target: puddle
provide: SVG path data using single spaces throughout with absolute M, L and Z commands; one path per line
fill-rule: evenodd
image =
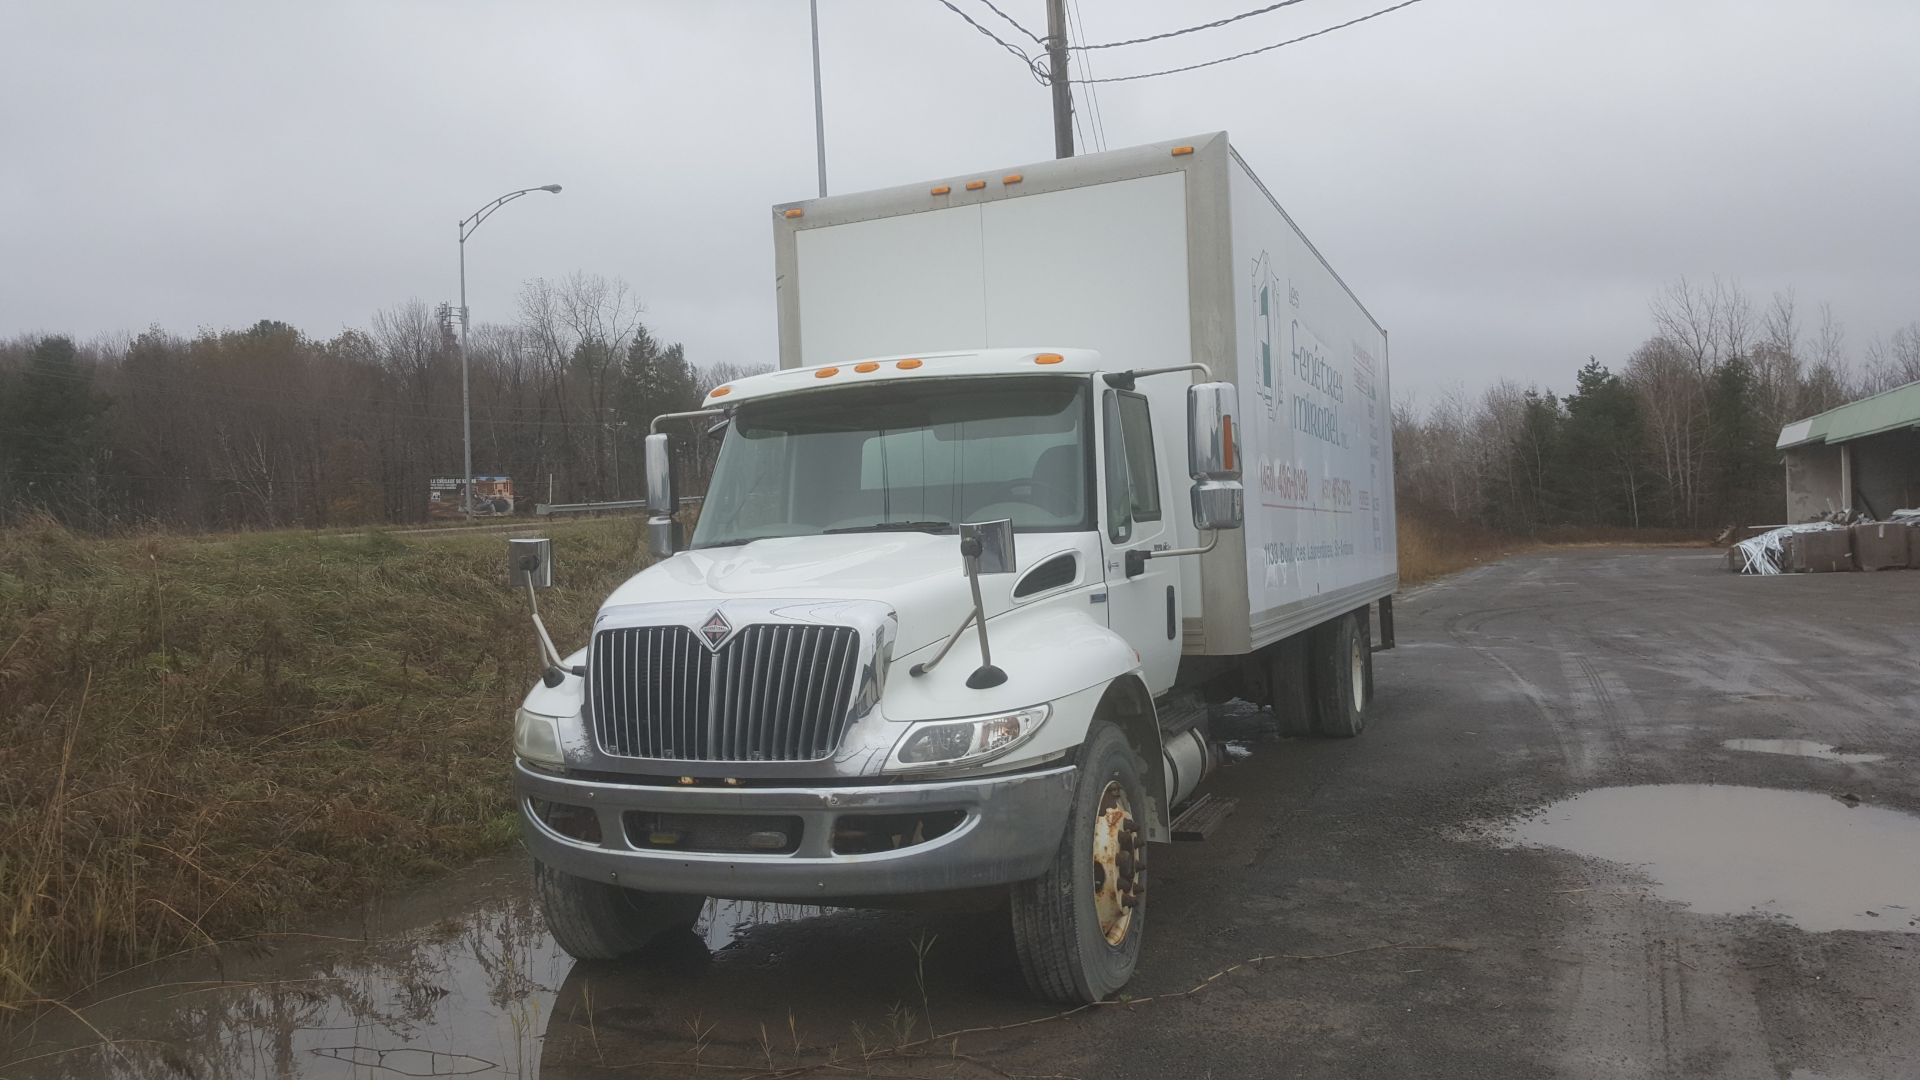
M 712 951 L 723 949 L 734 943 L 736 938 L 762 925 L 798 921 L 830 914 L 839 909 L 802 905 L 756 901 L 715 900 L 710 899 L 694 929 Z
M 1641 869 L 1661 896 L 1704 913 L 1730 915 L 1762 914 L 1781 918 L 1810 931 L 1857 930 L 1920 933 L 1920 817 L 1872 806 L 1851 806 L 1827 794 L 1721 785 L 1651 785 L 1597 789 L 1557 803 L 1508 829 L 1509 843 L 1552 847 Z
M 1721 744 L 1727 749 L 1813 758 L 1844 763 L 1859 764 L 1878 762 L 1886 760 L 1886 755 L 1875 753 L 1850 753 L 1842 752 L 1832 745 L 1801 739 L 1728 739 Z
M 0 1074 L 9 1080 L 190 1078 L 206 1080 L 270 1077 L 292 1080 L 440 1076 L 541 1078 L 541 1050 L 556 999 L 575 964 L 548 936 L 531 894 L 528 868 L 518 860 L 499 860 L 461 873 L 374 916 L 327 929 L 327 934 L 278 937 L 169 960 L 108 981 L 76 1005 L 81 1019 L 56 1012 L 0 1032 Z M 812 906 L 710 900 L 694 932 L 714 952 L 745 943 L 756 928 L 820 916 L 831 910 Z

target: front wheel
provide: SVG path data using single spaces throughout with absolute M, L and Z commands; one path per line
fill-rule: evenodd
M 1014 885 L 1010 893 L 1015 947 L 1026 982 L 1035 994 L 1061 1004 L 1082 1004 L 1102 1000 L 1125 985 L 1135 970 L 1140 954 L 1146 914 L 1145 881 L 1146 837 L 1139 821 L 1149 811 L 1141 763 L 1118 728 L 1097 720 L 1087 743 L 1069 821 L 1052 866 L 1039 878 Z
M 537 861 L 534 865 L 536 890 L 548 930 L 563 950 L 579 960 L 611 960 L 639 951 L 664 932 L 692 927 L 704 907 L 705 897 L 643 893 L 611 884 L 566 874 Z

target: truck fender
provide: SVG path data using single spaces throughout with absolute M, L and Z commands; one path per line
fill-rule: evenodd
M 1146 816 L 1149 842 L 1166 842 L 1171 840 L 1171 808 L 1167 780 L 1164 742 L 1152 696 L 1135 670 L 1115 679 L 1108 685 L 1094 716 L 1112 723 L 1121 729 L 1143 765 L 1143 779 L 1148 788 L 1151 806 Z

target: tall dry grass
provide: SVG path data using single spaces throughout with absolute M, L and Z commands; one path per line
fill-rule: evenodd
M 1703 546 L 1710 543 L 1710 533 L 1694 529 L 1559 526 L 1546 528 L 1533 535 L 1512 534 L 1453 520 L 1443 515 L 1403 511 L 1397 516 L 1399 572 L 1402 585 L 1416 585 L 1513 554 L 1545 547 L 1601 545 L 1614 546 Z
M 0 533 L 0 1006 L 30 1000 L 187 946 L 277 927 L 296 915 L 341 905 L 500 848 L 514 835 L 507 779 L 511 710 L 538 670 L 522 597 L 504 587 L 504 542 L 499 533 L 426 537 L 279 535 L 91 540 L 44 523 Z M 599 599 L 645 561 L 638 523 L 623 518 L 555 526 L 560 586 L 542 600 L 549 624 L 561 638 L 578 642 Z
M 1536 541 L 1444 518 L 1402 513 L 1397 519 L 1399 577 L 1403 586 L 1417 585 L 1537 546 Z

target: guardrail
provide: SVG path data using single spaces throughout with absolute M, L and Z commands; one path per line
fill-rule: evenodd
M 565 504 L 536 504 L 535 513 L 540 516 L 637 510 L 645 509 L 646 503 L 645 499 Z
M 645 499 L 564 504 L 536 504 L 535 513 L 540 516 L 549 516 L 560 514 L 611 512 L 631 510 L 644 510 L 647 504 Z M 705 496 L 689 496 L 678 500 L 682 506 L 700 505 Z

